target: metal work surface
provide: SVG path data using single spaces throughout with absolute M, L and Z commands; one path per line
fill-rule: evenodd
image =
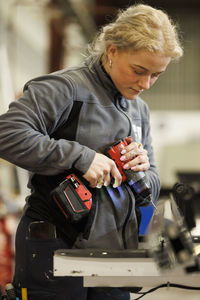
M 144 250 L 138 251 L 129 250 L 119 251 L 97 250 L 90 250 L 59 250 L 55 252 L 54 259 L 54 276 L 80 276 L 84 278 L 84 286 L 119 286 L 123 287 L 128 286 L 141 286 L 150 287 L 168 282 L 195 286 L 199 287 L 200 277 L 200 273 L 186 274 L 182 266 L 178 266 L 172 270 L 169 270 L 161 273 L 154 261 L 151 257 L 148 257 L 148 253 Z

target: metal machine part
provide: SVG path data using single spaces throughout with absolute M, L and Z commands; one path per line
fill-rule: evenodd
M 173 194 L 171 194 L 169 199 L 165 199 L 158 201 L 157 208 L 154 213 L 153 217 L 150 223 L 147 235 L 149 250 L 159 268 L 163 271 L 165 270 L 174 268 L 178 265 L 182 265 L 184 270 L 187 272 L 191 272 L 191 264 L 196 267 L 196 271 L 200 271 L 199 266 L 199 257 L 196 253 L 195 248 L 191 234 L 185 222 L 184 216 L 182 214 L 174 199 Z

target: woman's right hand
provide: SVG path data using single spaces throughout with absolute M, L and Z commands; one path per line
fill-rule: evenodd
M 122 181 L 122 177 L 114 161 L 106 156 L 102 154 L 98 153 L 96 153 L 94 158 L 89 168 L 85 174 L 82 176 L 89 182 L 90 186 L 90 187 L 94 188 L 97 187 L 101 189 L 102 185 L 108 186 L 110 183 L 112 178 L 114 178 L 114 182 L 113 187 L 115 187 L 120 186 Z

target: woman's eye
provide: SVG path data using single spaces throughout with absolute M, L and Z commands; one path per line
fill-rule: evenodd
M 145 75 L 145 72 L 143 70 L 142 72 L 140 71 L 134 70 L 135 74 L 140 75 Z

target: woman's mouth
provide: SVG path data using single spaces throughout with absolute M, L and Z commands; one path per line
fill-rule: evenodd
M 138 94 L 143 90 L 137 90 L 133 88 L 129 88 L 131 91 L 137 94 Z

